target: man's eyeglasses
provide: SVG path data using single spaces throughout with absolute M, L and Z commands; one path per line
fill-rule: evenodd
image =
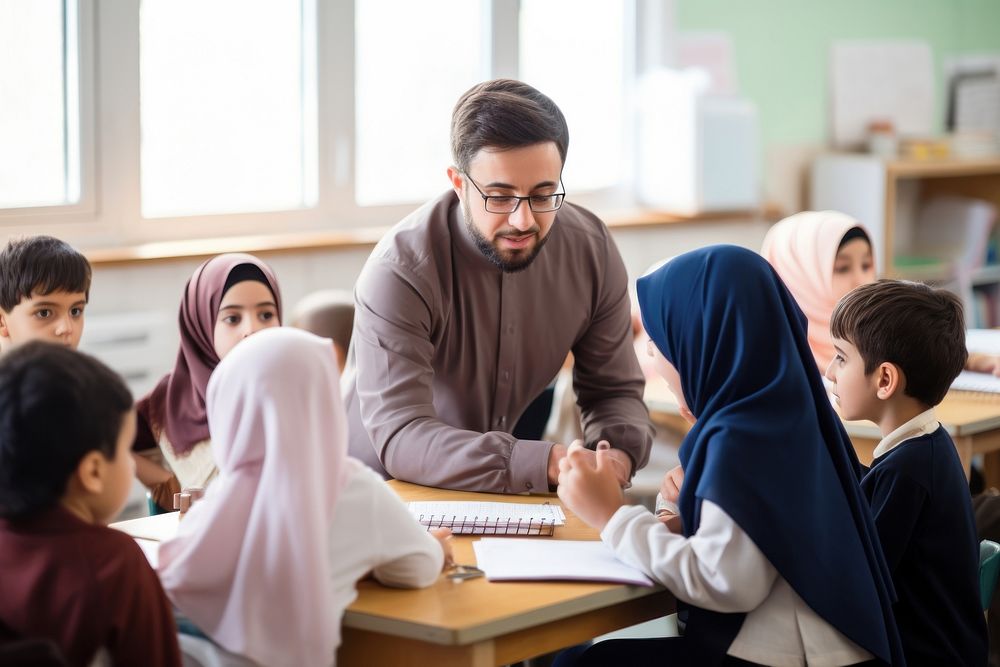
M 471 182 L 483 199 L 486 211 L 491 213 L 510 214 L 515 212 L 523 200 L 527 201 L 531 211 L 537 213 L 553 212 L 559 209 L 564 201 L 565 192 L 543 195 L 534 195 L 521 197 L 517 196 L 506 196 L 486 195 L 469 175 L 465 174 L 466 178 Z

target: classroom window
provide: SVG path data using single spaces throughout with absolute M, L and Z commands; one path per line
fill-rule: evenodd
M 626 22 L 628 3 L 602 0 L 522 0 L 518 3 L 477 3 L 466 0 L 434 1 L 430 12 L 427 4 L 396 0 L 368 0 L 356 3 L 357 20 L 356 79 L 356 201 L 361 206 L 425 201 L 449 187 L 443 171 L 451 164 L 449 128 L 452 109 L 459 96 L 475 83 L 491 77 L 514 76 L 528 82 L 552 98 L 564 112 L 570 129 L 571 147 L 564 180 L 572 193 L 615 187 L 623 180 L 626 78 Z
M 275 2 L 268 0 L 142 0 L 140 22 L 141 212 L 146 218 L 300 209 L 317 203 L 317 151 L 316 7 L 314 0 Z
M 449 140 L 451 111 L 460 94 L 488 75 L 480 46 L 483 20 L 480 3 L 463 0 L 366 0 L 356 3 L 355 115 L 356 123 L 356 202 L 363 206 L 423 201 L 449 188 L 445 170 L 452 163 Z
M 74 0 L 0 0 L 0 208 L 20 208 L 72 204 L 80 198 L 79 161 L 79 84 L 77 4 Z
M 550 96 L 565 114 L 570 133 L 570 147 L 563 179 L 569 192 L 587 191 L 616 186 L 622 179 L 624 158 L 625 130 L 624 102 L 626 98 L 625 61 L 625 3 L 602 0 L 521 0 L 519 22 L 519 64 L 520 78 Z

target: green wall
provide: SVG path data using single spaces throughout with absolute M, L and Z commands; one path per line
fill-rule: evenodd
M 828 137 L 827 108 L 828 51 L 833 41 L 840 39 L 907 38 L 925 40 L 932 49 L 937 69 L 937 116 L 940 126 L 945 102 L 941 81 L 941 65 L 946 55 L 980 51 L 1000 51 L 1000 0 L 675 0 L 677 28 L 681 31 L 718 30 L 727 32 L 732 38 L 740 90 L 758 105 L 764 145 L 779 144 L 824 143 Z

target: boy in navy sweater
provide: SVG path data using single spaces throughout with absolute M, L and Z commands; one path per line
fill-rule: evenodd
M 895 613 L 908 665 L 985 665 L 987 661 L 987 634 L 978 592 L 978 546 L 967 480 L 953 441 L 936 419 L 933 408 L 942 400 L 966 361 L 965 330 L 961 301 L 950 292 L 907 281 L 882 280 L 855 289 L 842 299 L 832 315 L 831 328 L 836 355 L 826 372 L 842 416 L 849 420 L 869 419 L 878 425 L 883 438 L 874 451 L 874 460 L 860 485 L 869 500 L 898 598 Z

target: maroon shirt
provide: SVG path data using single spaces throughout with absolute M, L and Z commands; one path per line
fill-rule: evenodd
M 113 665 L 179 666 L 181 662 L 172 610 L 158 579 L 137 544 L 126 534 L 103 526 L 88 524 L 59 506 L 30 518 L 16 521 L 0 518 L 0 624 L 17 636 L 28 638 L 48 638 L 56 642 L 71 665 L 88 665 L 101 647 L 106 648 Z

